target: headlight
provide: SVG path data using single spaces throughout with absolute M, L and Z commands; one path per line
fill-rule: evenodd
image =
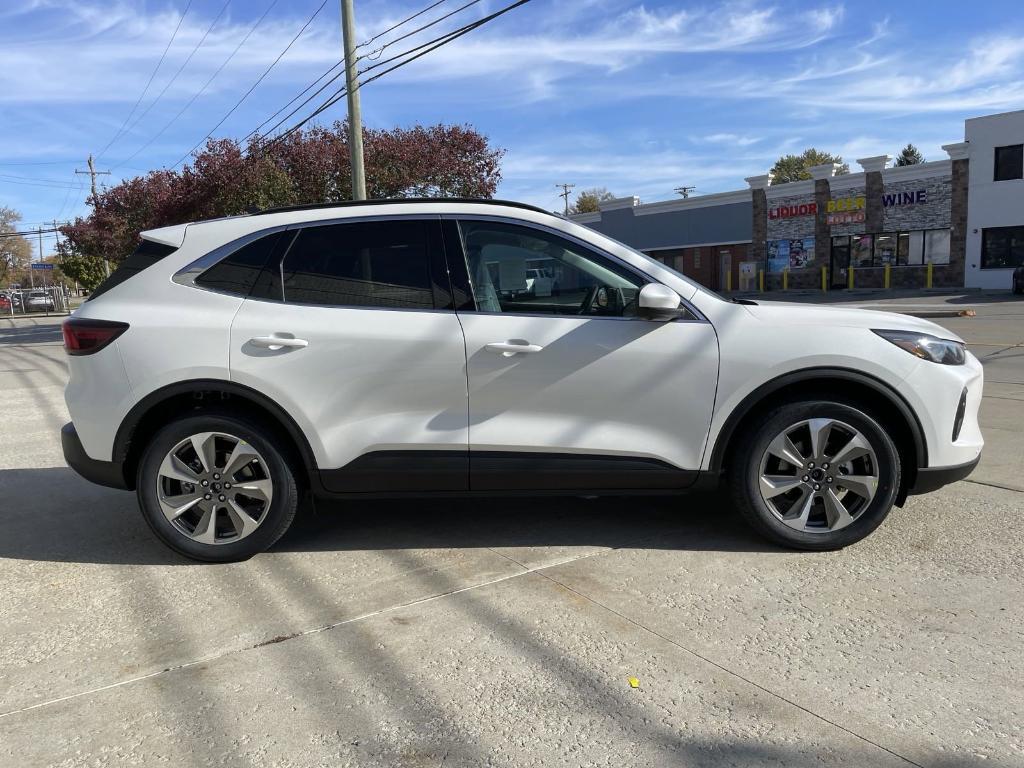
M 911 331 L 893 330 L 876 330 L 872 331 L 897 346 L 918 357 L 936 363 L 948 365 L 961 365 L 965 363 L 966 356 L 964 343 L 940 338 L 929 334 Z

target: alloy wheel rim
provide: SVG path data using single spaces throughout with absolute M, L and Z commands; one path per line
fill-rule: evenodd
M 221 432 L 205 432 L 192 435 L 176 444 L 165 456 L 157 473 L 156 486 L 157 500 L 165 517 L 177 531 L 196 542 L 209 545 L 221 545 L 238 541 L 252 534 L 266 518 L 273 498 L 273 483 L 267 463 L 251 444 L 235 436 Z
M 877 457 L 874 448 L 859 430 L 842 421 L 826 418 L 816 418 L 798 422 L 781 431 L 769 444 L 762 456 L 759 467 L 759 488 L 762 499 L 773 515 L 785 525 L 801 532 L 824 533 L 840 530 L 855 522 L 870 505 L 877 492 L 879 482 Z

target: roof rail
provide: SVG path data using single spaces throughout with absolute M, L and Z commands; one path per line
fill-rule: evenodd
M 424 203 L 466 203 L 494 205 L 518 208 L 553 215 L 552 212 L 533 205 L 514 201 L 480 198 L 427 198 L 419 197 L 417 198 L 390 198 L 355 201 L 344 201 L 304 204 L 288 206 L 274 207 L 250 212 L 250 215 L 260 215 L 287 212 L 331 208 L 391 204 Z

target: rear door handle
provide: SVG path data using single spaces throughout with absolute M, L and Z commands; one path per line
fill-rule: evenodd
M 535 353 L 543 350 L 543 346 L 532 344 L 525 342 L 512 341 L 508 342 L 494 342 L 486 344 L 485 348 L 489 351 L 502 354 L 505 358 L 521 353 Z
M 307 340 L 286 336 L 272 335 L 250 338 L 250 343 L 258 347 L 266 348 L 273 351 L 285 348 L 305 348 L 309 344 Z

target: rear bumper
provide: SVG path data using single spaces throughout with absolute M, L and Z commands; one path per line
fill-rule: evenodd
M 944 486 L 963 479 L 970 475 L 980 461 L 980 456 L 969 462 L 955 466 L 931 468 L 919 468 L 914 485 L 909 491 L 910 495 L 924 494 L 937 490 Z
M 82 477 L 96 484 L 117 489 L 127 490 L 128 486 L 124 477 L 123 465 L 119 462 L 110 462 L 93 459 L 87 455 L 73 423 L 69 422 L 61 428 L 61 439 L 64 456 L 68 465 Z

